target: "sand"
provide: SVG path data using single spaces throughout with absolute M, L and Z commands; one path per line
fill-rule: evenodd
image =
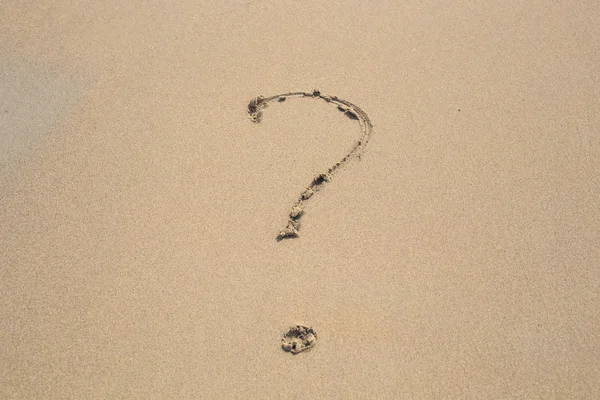
M 258 1 L 5 1 L 0 9 L 0 398 L 176 398 L 231 399 L 470 398 L 600 399 L 600 52 L 600 10 L 594 2 L 511 1 L 442 3 L 430 1 L 384 2 Z M 299 98 L 269 104 L 259 125 L 248 119 L 248 102 L 255 97 L 316 90 L 358 105 L 374 124 L 369 143 L 304 204 L 300 237 L 275 240 L 304 189 L 351 151 L 361 136 L 361 120 L 347 117 L 328 102 Z M 295 324 L 310 327 L 317 334 L 314 347 L 296 354 L 282 350 L 282 335 Z

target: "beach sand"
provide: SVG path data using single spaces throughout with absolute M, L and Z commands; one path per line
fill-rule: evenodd
M 0 398 L 197 398 L 210 399 L 495 398 L 600 399 L 600 52 L 600 10 L 594 2 L 507 1 L 487 3 L 460 0 L 448 7 L 432 1 L 383 2 L 259 1 L 38 1 L 34 3 L 5 0 L 0 9 Z M 346 155 L 361 136 L 360 121 L 345 117 L 333 104 L 309 97 L 269 103 L 257 125 L 248 118 L 247 105 L 256 96 L 317 89 L 360 106 L 374 126 L 369 145 L 307 202 L 298 239 L 275 240 L 296 200 L 312 179 Z M 319 337 L 314 348 L 294 355 L 281 349 L 281 335 L 296 323 L 312 327 Z

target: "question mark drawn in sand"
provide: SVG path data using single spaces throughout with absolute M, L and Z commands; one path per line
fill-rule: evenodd
M 324 184 L 329 182 L 332 178 L 348 161 L 360 157 L 372 134 L 372 124 L 368 116 L 361 108 L 350 102 L 334 96 L 323 95 L 319 90 L 316 89 L 311 92 L 291 92 L 269 97 L 258 96 L 250 101 L 247 107 L 248 116 L 254 123 L 260 123 L 262 116 L 262 110 L 271 102 L 283 102 L 288 98 L 295 97 L 321 99 L 329 103 L 335 104 L 338 110 L 344 113 L 348 118 L 359 121 L 361 135 L 358 141 L 354 143 L 350 151 L 339 161 L 329 168 L 327 172 L 318 174 L 300 195 L 292 207 L 288 217 L 288 221 L 286 227 L 280 231 L 276 238 L 277 242 L 283 239 L 297 238 L 299 236 L 300 220 L 303 214 L 306 203 L 313 195 L 321 189 Z

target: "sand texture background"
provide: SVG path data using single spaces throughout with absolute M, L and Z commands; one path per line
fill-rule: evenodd
M 2 0 L 0 10 L 0 398 L 204 398 L 301 399 L 396 398 L 600 399 L 600 11 L 597 1 L 454 1 L 451 6 L 433 1 L 137 1 Z M 345 155 L 360 135 L 358 124 L 322 101 L 298 99 L 268 105 L 260 125 L 250 122 L 245 107 L 253 97 L 315 88 L 355 103 L 367 113 L 373 124 L 373 136 L 360 160 L 350 163 L 308 203 L 299 239 L 274 241 L 293 203 L 312 178 Z M 312 350 L 291 356 L 280 348 L 281 333 L 296 322 L 314 327 L 319 340 Z

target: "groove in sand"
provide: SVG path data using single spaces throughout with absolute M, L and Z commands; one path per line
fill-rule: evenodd
M 337 162 L 324 173 L 318 174 L 300 195 L 293 205 L 289 214 L 286 227 L 280 231 L 276 238 L 277 242 L 283 239 L 296 238 L 299 236 L 300 220 L 303 214 L 307 201 L 327 183 L 331 181 L 332 177 L 349 161 L 360 157 L 372 134 L 372 124 L 367 114 L 358 106 L 348 101 L 341 99 L 336 96 L 330 96 L 322 94 L 318 89 L 311 92 L 291 92 L 269 97 L 258 96 L 250 101 L 247 107 L 248 116 L 254 123 L 260 123 L 262 116 L 262 111 L 270 102 L 282 102 L 289 98 L 295 97 L 321 99 L 329 103 L 335 104 L 338 110 L 342 112 L 348 117 L 359 122 L 361 135 L 358 141 L 354 143 L 351 149 L 341 160 Z

